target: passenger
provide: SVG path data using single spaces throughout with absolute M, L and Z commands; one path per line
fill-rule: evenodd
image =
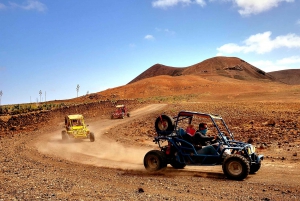
M 196 132 L 196 131 L 193 125 L 191 124 L 189 124 L 186 130 L 186 133 L 190 135 L 190 136 L 194 136 Z

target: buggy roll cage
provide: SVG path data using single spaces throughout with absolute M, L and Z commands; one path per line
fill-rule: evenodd
M 232 133 L 229 129 L 225 122 L 221 116 L 217 114 L 209 114 L 196 112 L 188 111 L 180 111 L 176 117 L 172 117 L 175 121 L 175 132 L 178 126 L 178 122 L 185 119 L 189 119 L 189 123 L 191 123 L 194 116 L 198 116 L 203 118 L 207 118 L 210 119 L 214 126 L 217 130 L 218 132 L 218 136 L 222 138 L 224 141 L 224 142 L 228 141 L 225 136 L 221 134 L 222 132 L 218 126 L 215 120 L 220 120 L 223 125 L 230 136 L 231 140 L 234 141 L 234 137 Z
M 163 142 L 161 141 L 167 141 L 171 143 L 177 147 L 179 142 L 181 144 L 180 146 L 185 150 L 189 150 L 199 156 L 194 146 L 190 143 L 182 139 L 178 138 L 180 135 L 177 130 L 178 130 L 178 122 L 189 118 L 188 123 L 191 123 L 194 116 L 198 116 L 202 118 L 205 118 L 210 119 L 216 129 L 218 133 L 217 134 L 220 140 L 219 139 L 220 142 L 217 150 L 220 149 L 221 144 L 222 145 L 227 145 L 227 147 L 222 150 L 221 153 L 222 155 L 224 151 L 228 149 L 232 151 L 241 151 L 245 149 L 247 149 L 247 154 L 250 158 L 250 153 L 254 152 L 251 147 L 252 147 L 251 144 L 245 143 L 246 142 L 235 141 L 232 133 L 229 129 L 227 125 L 221 116 L 216 114 L 211 114 L 189 111 L 180 111 L 177 116 L 173 117 L 175 123 L 174 128 L 174 130 L 171 134 L 163 136 L 164 135 L 160 135 L 154 138 L 153 142 L 157 143 L 160 147 L 162 147 L 161 143 Z M 227 139 L 227 138 L 220 129 L 217 123 L 216 124 L 216 120 L 220 121 L 230 136 L 230 140 Z M 187 155 L 183 153 L 181 149 L 179 149 L 182 153 L 180 154 Z M 205 156 L 215 156 L 213 155 L 202 155 Z M 183 147 L 181 146 L 184 145 Z

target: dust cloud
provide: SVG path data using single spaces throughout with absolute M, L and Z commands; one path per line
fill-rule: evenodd
M 149 151 L 149 147 L 147 148 L 125 146 L 112 139 L 108 138 L 103 135 L 107 130 L 122 123 L 130 121 L 143 115 L 160 109 L 164 107 L 164 104 L 154 104 L 131 112 L 131 117 L 126 119 L 114 120 L 104 119 L 90 123 L 89 129 L 95 134 L 95 141 L 91 142 L 87 139 L 76 140 L 72 139 L 66 142 L 61 140 L 61 133 L 62 129 L 58 129 L 50 133 L 44 134 L 37 139 L 36 146 L 41 153 L 51 155 L 75 162 L 97 166 L 104 167 L 126 169 L 133 169 L 144 170 L 143 161 L 145 154 Z

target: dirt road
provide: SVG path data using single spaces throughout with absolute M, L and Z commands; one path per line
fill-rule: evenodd
M 142 163 L 144 155 L 150 148 L 141 148 L 126 146 L 124 146 L 116 142 L 117 136 L 113 136 L 112 138 L 108 138 L 103 134 L 112 127 L 131 121 L 144 115 L 161 109 L 167 105 L 163 104 L 154 104 L 143 108 L 141 108 L 131 112 L 130 118 L 118 119 L 110 120 L 112 119 L 103 119 L 89 123 L 89 128 L 95 135 L 95 142 L 92 143 L 88 140 L 72 140 L 68 142 L 63 142 L 61 139 L 61 131 L 63 127 L 63 122 L 61 125 L 61 129 L 43 135 L 37 139 L 36 145 L 41 153 L 54 155 L 69 160 L 76 162 L 103 167 L 130 169 L 139 169 L 143 171 L 144 167 Z
M 219 166 L 211 167 L 188 167 L 183 170 L 175 170 L 169 166 L 165 172 L 152 174 L 145 171 L 142 163 L 144 155 L 149 149 L 124 145 L 116 142 L 116 136 L 107 138 L 103 134 L 109 129 L 125 122 L 140 118 L 145 114 L 161 109 L 166 105 L 151 105 L 132 112 L 130 118 L 119 120 L 102 120 L 90 122 L 90 129 L 95 132 L 96 142 L 91 142 L 83 140 L 66 143 L 62 143 L 60 133 L 62 128 L 56 129 L 50 132 L 39 131 L 34 133 L 29 133 L 1 138 L 0 150 L 1 154 L 0 185 L 0 200 L 135 200 L 300 200 L 300 164 L 296 161 L 268 158 L 262 162 L 262 167 L 255 175 L 251 175 L 243 181 L 232 181 L 225 178 Z M 271 154 L 270 150 L 266 149 L 259 152 L 267 156 Z

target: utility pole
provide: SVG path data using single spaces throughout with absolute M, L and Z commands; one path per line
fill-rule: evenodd
M 39 93 L 40 97 L 40 101 L 41 103 L 41 98 L 42 92 L 40 89 Z
M 3 93 L 1 89 L 0 94 L 0 106 L 1 104 L 1 100 Z
M 79 84 L 78 84 L 76 89 L 77 93 L 77 98 L 78 96 L 79 88 L 80 88 Z

